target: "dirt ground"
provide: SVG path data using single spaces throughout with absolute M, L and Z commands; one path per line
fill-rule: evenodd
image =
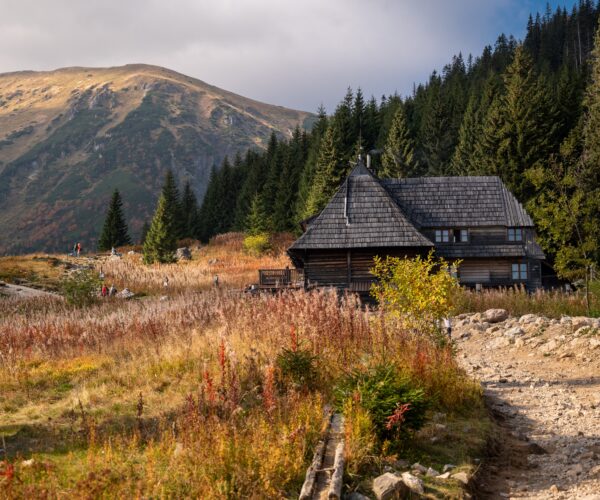
M 498 425 L 498 431 L 492 446 L 492 455 L 478 475 L 477 498 L 580 499 L 600 499 L 600 349 L 598 345 L 597 327 L 575 331 L 576 322 L 566 319 L 561 322 L 539 319 L 526 324 L 519 323 L 517 318 L 495 326 L 483 324 L 483 328 L 477 326 L 477 321 L 458 327 L 454 333 L 462 362 L 467 370 L 481 381 L 491 411 Z

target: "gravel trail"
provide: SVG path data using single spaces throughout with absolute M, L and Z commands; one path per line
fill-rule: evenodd
M 584 323 L 585 318 L 566 318 L 561 321 L 529 317 L 523 322 L 513 318 L 494 324 L 486 323 L 485 317 L 471 316 L 459 321 L 453 336 L 457 343 L 461 361 L 469 373 L 481 381 L 490 408 L 498 425 L 495 455 L 487 462 L 478 478 L 479 498 L 575 499 L 600 500 L 600 351 L 598 339 L 600 324 L 595 319 Z

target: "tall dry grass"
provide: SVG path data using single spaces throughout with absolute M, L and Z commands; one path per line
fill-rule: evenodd
M 567 293 L 556 290 L 541 290 L 531 293 L 527 292 L 523 287 L 515 287 L 503 289 L 486 289 L 480 292 L 469 290 L 462 290 L 457 299 L 456 309 L 457 313 L 481 312 L 493 308 L 500 308 L 508 310 L 511 315 L 518 316 L 526 314 L 537 314 L 557 319 L 563 315 L 576 316 L 584 316 L 588 314 L 585 296 L 582 292 Z M 598 304 L 594 301 L 592 315 L 600 314 Z
M 18 479 L 2 485 L 4 494 L 16 496 L 67 496 L 240 498 L 245 497 L 277 498 L 297 495 L 321 427 L 324 404 L 329 401 L 334 383 L 349 370 L 392 362 L 427 391 L 428 397 L 438 405 L 450 408 L 466 404 L 478 396 L 478 388 L 468 381 L 456 364 L 449 348 L 440 348 L 428 341 L 390 328 L 383 315 L 363 309 L 354 297 L 339 298 L 334 292 L 299 292 L 257 297 L 214 291 L 127 302 L 108 301 L 80 311 L 59 303 L 30 303 L 30 309 L 3 309 L 8 313 L 0 319 L 0 388 L 4 427 L 22 429 L 8 440 L 9 455 Z M 315 357 L 316 385 L 313 390 L 288 384 L 278 375 L 276 359 L 283 349 L 306 349 Z M 25 466 L 18 457 L 29 458 L 33 454 L 35 467 Z
M 193 260 L 172 264 L 157 264 L 149 266 L 141 266 L 141 255 L 124 255 L 121 259 L 109 257 L 101 260 L 96 267 L 102 267 L 108 283 L 114 283 L 117 288 L 121 289 L 126 287 L 135 292 L 151 294 L 164 293 L 179 293 L 191 290 L 207 290 L 213 287 L 214 277 L 218 274 L 220 287 L 240 289 L 249 284 L 258 282 L 258 269 L 283 268 L 292 265 L 284 250 L 292 243 L 292 235 L 284 234 L 272 236 L 272 250 L 264 255 L 256 257 L 243 252 L 243 243 L 244 235 L 240 233 L 228 233 L 214 237 L 208 245 L 193 250 Z M 167 290 L 163 285 L 166 276 L 169 283 Z

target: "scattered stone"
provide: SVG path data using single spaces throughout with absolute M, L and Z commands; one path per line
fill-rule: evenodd
M 436 477 L 440 475 L 440 473 L 434 469 L 430 467 L 429 467 L 426 472 L 426 476 L 431 477 Z
M 138 253 L 136 252 L 132 250 L 131 249 L 128 253 L 128 255 L 135 255 Z
M 176 250 L 175 255 L 176 260 L 180 261 L 183 260 L 191 260 L 192 256 L 190 249 L 187 247 L 181 247 Z
M 483 320 L 490 323 L 498 323 L 504 321 L 508 318 L 508 311 L 504 309 L 487 309 L 483 314 Z
M 427 472 L 427 468 L 417 462 L 418 463 L 414 463 L 411 468 L 413 470 L 411 471 L 416 471 L 420 473 L 424 474 Z
M 35 462 L 34 458 L 30 458 L 30 459 L 21 461 L 21 466 L 23 467 L 31 467 L 33 466 Z
M 459 481 L 466 485 L 469 483 L 469 477 L 466 472 L 459 472 L 452 475 L 451 474 L 451 478 Z
M 358 492 L 353 492 L 349 494 L 344 496 L 344 499 L 349 500 L 368 500 L 370 499 L 366 496 Z
M 451 473 L 450 472 L 446 472 L 442 474 L 441 474 L 436 477 L 438 479 L 442 479 L 444 480 L 449 478 Z
M 405 471 L 402 475 L 402 480 L 404 484 L 408 487 L 408 489 L 415 493 L 422 494 L 424 493 L 424 485 L 422 480 L 411 474 Z
M 124 288 L 122 291 L 117 293 L 116 296 L 118 298 L 124 299 L 128 299 L 133 297 L 136 295 L 127 288 Z
M 524 324 L 533 323 L 537 321 L 538 317 L 534 314 L 526 314 L 522 316 L 521 316 L 519 320 L 519 323 Z
M 519 337 L 525 334 L 525 332 L 521 327 L 517 326 L 505 331 L 504 336 L 511 338 Z
M 401 459 L 397 459 L 392 462 L 391 465 L 397 469 L 403 469 L 408 468 L 410 464 L 409 463 L 408 461 Z
M 452 464 L 446 464 L 443 466 L 443 470 L 442 470 L 444 473 L 454 469 L 456 468 L 456 466 Z
M 552 494 L 558 494 L 560 490 L 556 484 L 553 484 L 549 489 Z
M 402 491 L 404 485 L 403 480 L 394 474 L 389 472 L 379 476 L 373 480 L 372 490 L 378 500 L 387 500 L 395 498 L 398 493 Z

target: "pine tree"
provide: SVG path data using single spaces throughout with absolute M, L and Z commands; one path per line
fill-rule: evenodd
M 119 192 L 116 188 L 112 196 L 107 213 L 100 238 L 98 244 L 98 249 L 102 251 L 110 250 L 112 248 L 131 244 L 131 240 L 129 236 L 126 222 L 123 214 L 122 205 L 122 200 Z
M 551 94 L 544 80 L 537 77 L 531 59 L 520 45 L 515 51 L 514 59 L 504 75 L 504 93 L 495 99 L 489 110 L 482 136 L 482 159 L 488 163 L 486 169 L 488 174 L 499 174 L 519 200 L 527 200 L 532 193 L 531 186 L 525 173 L 529 169 L 546 160 L 551 153 L 556 150 L 556 138 L 559 125 L 555 104 L 551 99 Z
M 184 187 L 181 203 L 181 209 L 184 222 L 184 228 L 182 238 L 197 238 L 198 236 L 200 222 L 199 221 L 199 210 L 196 196 L 189 181 L 187 181 Z
M 148 232 L 150 228 L 150 224 L 146 221 L 145 221 L 141 229 L 140 233 L 139 244 L 142 245 L 145 243 L 146 237 Z
M 165 199 L 165 209 L 170 215 L 173 221 L 174 238 L 179 239 L 183 237 L 185 230 L 185 219 L 182 213 L 180 194 L 177 185 L 174 174 L 170 168 L 166 173 L 162 190 L 162 194 Z
M 340 159 L 340 142 L 339 131 L 334 123 L 328 128 L 322 141 L 316 170 L 310 192 L 308 197 L 304 216 L 309 217 L 319 212 L 323 209 L 335 192 L 347 170 L 343 168 L 344 160 Z
M 164 194 L 161 194 L 158 203 L 157 208 L 143 246 L 143 260 L 145 264 L 160 263 L 168 263 L 174 261 L 174 253 L 176 249 L 176 241 L 174 228 L 175 222 L 173 214 L 169 209 L 168 203 Z
M 272 222 L 265 207 L 264 201 L 261 195 L 257 193 L 254 197 L 252 201 L 249 213 L 246 220 L 246 233 L 254 236 L 271 232 L 272 228 Z
M 382 157 L 382 168 L 379 176 L 385 178 L 392 178 L 409 177 L 413 173 L 415 168 L 414 147 L 414 143 L 410 135 L 406 122 L 403 106 L 401 104 L 396 110 L 384 149 Z

